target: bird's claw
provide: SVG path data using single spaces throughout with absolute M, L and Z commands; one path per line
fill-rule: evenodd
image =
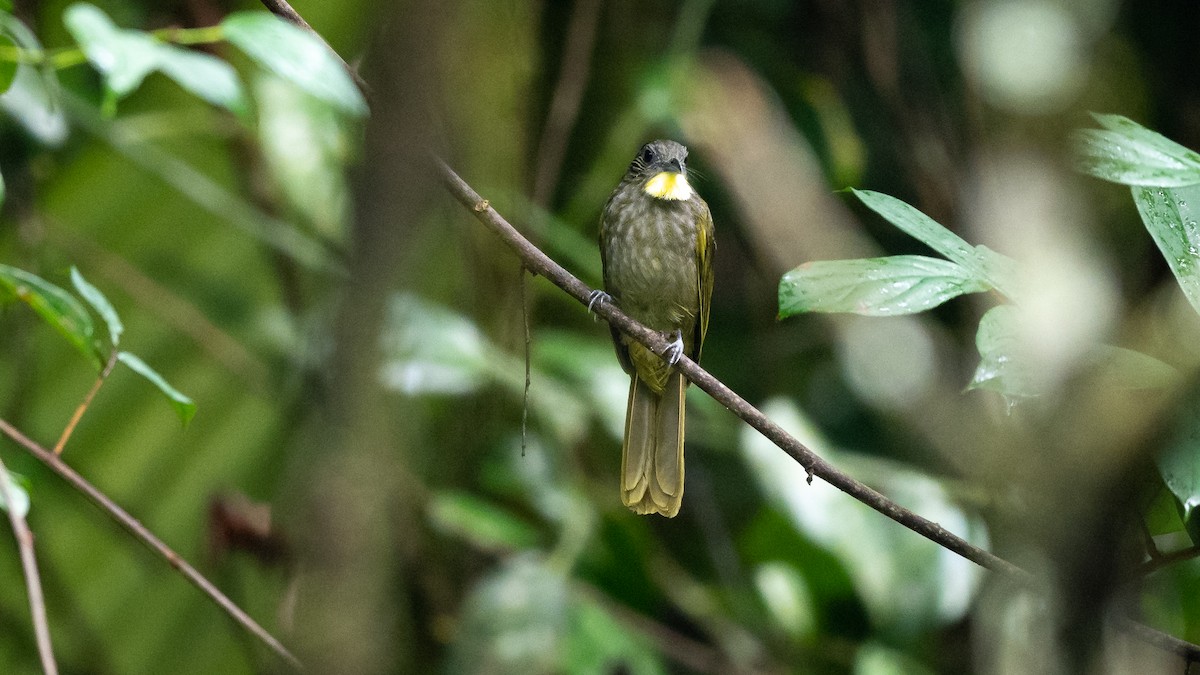
M 588 297 L 589 301 L 587 307 L 589 313 L 593 313 L 593 306 L 597 304 L 602 304 L 612 301 L 612 296 L 604 291 L 600 290 L 592 290 Z
M 676 330 L 673 334 L 673 339 L 663 351 L 663 356 L 669 365 L 673 366 L 677 364 L 684 352 L 685 348 L 682 338 L 682 334 L 680 330 Z

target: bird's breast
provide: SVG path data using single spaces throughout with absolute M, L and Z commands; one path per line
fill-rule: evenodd
M 606 212 L 602 241 L 605 251 L 605 275 L 609 292 L 616 296 L 622 309 L 651 328 L 666 331 L 690 326 L 699 308 L 699 277 L 697 263 L 697 211 L 691 201 L 663 201 L 640 195 L 628 196 L 615 195 Z

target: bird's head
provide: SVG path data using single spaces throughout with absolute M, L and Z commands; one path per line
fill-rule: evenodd
M 642 147 L 628 169 L 625 179 L 638 182 L 646 194 L 658 199 L 677 201 L 690 199 L 694 192 L 687 179 L 686 159 L 688 152 L 685 146 L 671 140 L 657 140 L 646 144 Z

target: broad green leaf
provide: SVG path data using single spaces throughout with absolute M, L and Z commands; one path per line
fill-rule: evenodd
M 317 99 L 289 82 L 265 71 L 255 78 L 253 90 L 257 104 L 257 129 L 260 147 L 273 181 L 292 207 L 310 221 L 318 231 L 331 241 L 345 241 L 349 196 L 344 169 L 350 158 L 352 145 L 344 117 L 323 101 Z
M 156 69 L 160 60 L 160 42 L 155 38 L 141 31 L 119 29 L 104 12 L 93 5 L 85 3 L 77 3 L 70 6 L 64 11 L 63 22 L 94 67 L 104 75 L 107 88 L 118 97 L 123 97 L 137 88 L 148 74 Z
M 246 115 L 248 110 L 240 83 L 232 67 L 213 56 L 167 44 L 146 32 L 119 28 L 97 7 L 83 2 L 69 6 L 64 14 L 64 22 L 92 64 L 103 74 L 110 95 L 105 102 L 115 106 L 115 101 L 135 90 L 151 72 L 160 71 L 187 90 L 210 103 L 224 107 L 239 115 Z
M 161 43 L 158 47 L 157 69 L 185 89 L 211 104 L 223 107 L 242 118 L 248 116 L 249 110 L 240 80 L 232 67 L 227 63 L 209 54 Z
M 1194 544 L 1200 544 L 1200 396 L 1194 389 L 1187 403 L 1182 406 L 1172 438 L 1157 459 L 1158 468 L 1165 484 L 1175 498 L 1184 527 Z
M 1131 187 L 1134 200 L 1146 228 L 1154 240 L 1188 300 L 1196 311 L 1200 312 L 1200 230 L 1197 224 L 1200 213 L 1196 210 L 1200 202 L 1200 185 L 1176 188 L 1160 187 Z
M 874 625 L 890 634 L 914 634 L 960 620 L 970 610 L 973 593 L 983 576 L 980 568 L 922 537 L 888 522 L 868 507 L 821 480 L 806 486 L 805 470 L 756 431 L 743 426 L 740 444 L 747 466 L 759 484 L 768 503 L 786 512 L 795 530 L 838 559 L 854 583 L 854 595 L 862 601 Z M 914 511 L 920 513 L 979 546 L 987 548 L 987 536 L 980 523 L 960 509 L 938 481 L 900 464 L 837 450 L 828 443 L 790 400 L 776 399 L 763 404 L 764 413 L 818 453 Z M 824 584 L 813 581 L 829 571 L 800 569 L 814 595 L 828 591 Z M 803 629 L 803 619 L 793 613 L 794 625 Z
M 1124 389 L 1151 389 L 1165 387 L 1178 380 L 1180 374 L 1177 369 L 1162 361 L 1147 354 L 1133 350 L 1109 345 L 1099 345 L 1092 356 L 1093 363 L 1100 373 L 1111 381 L 1108 385 Z
M 68 130 L 65 114 L 62 105 L 62 94 L 55 69 L 49 63 L 38 66 L 23 63 L 17 65 L 16 72 L 10 87 L 0 97 L 0 106 L 30 134 L 45 145 L 58 146 L 65 140 Z M 10 39 L 23 49 L 39 53 L 43 52 L 41 44 L 31 30 L 22 22 L 10 14 L 0 12 L 0 33 Z
M 460 537 L 480 549 L 505 552 L 523 550 L 533 547 L 539 542 L 538 531 L 531 525 L 484 499 L 463 492 L 442 492 L 434 495 L 428 507 L 428 515 L 434 527 L 442 532 Z
M 1200 183 L 1200 155 L 1185 147 L 1124 117 L 1116 115 L 1092 115 L 1105 130 L 1079 130 L 1074 135 L 1078 170 L 1101 179 L 1132 186 L 1157 187 L 1179 187 Z
M 445 673 L 553 673 L 568 672 L 562 666 L 566 648 L 564 637 L 569 623 L 570 598 L 568 578 L 548 565 L 538 554 L 527 553 L 505 559 L 471 588 L 462 605 L 453 643 L 450 647 Z
M 13 60 L 0 60 L 0 94 L 8 90 L 11 86 L 16 76 L 18 65 L 17 61 Z M 9 36 L 0 32 L 0 50 L 11 51 L 15 51 L 17 48 L 16 41 Z
M 379 375 L 385 388 L 409 396 L 466 394 L 485 386 L 501 385 L 498 391 L 520 401 L 524 393 L 525 373 L 523 358 L 492 343 L 471 319 L 453 310 L 410 293 L 397 293 L 390 303 L 381 340 L 384 359 Z M 562 443 L 578 440 L 585 434 L 589 423 L 589 407 L 575 392 L 552 378 L 534 376 L 539 385 L 531 388 L 529 397 L 531 420 L 535 414 Z M 629 381 L 626 377 L 623 388 L 627 391 Z
M 137 356 L 129 352 L 121 351 L 118 355 L 118 360 L 156 386 L 168 399 L 182 423 L 186 427 L 196 413 L 196 405 L 191 399 L 174 388 L 163 377 Z
M 26 486 L 28 482 L 23 476 L 9 471 L 0 471 L 0 480 L 6 481 L 7 487 L 12 499 L 11 508 L 21 518 L 27 517 L 30 507 L 30 497 Z M 4 493 L 0 490 L 0 510 L 8 511 L 10 506 L 5 499 Z
M 1019 310 L 1011 305 L 1001 305 L 991 309 L 981 318 L 976 337 L 976 346 L 982 358 L 967 389 L 984 389 L 1001 393 L 1009 402 L 1042 394 L 1036 385 L 1039 380 L 1031 370 L 1027 360 L 1022 358 L 1021 337 L 1019 329 Z
M 124 327 L 115 309 L 101 291 L 85 279 L 76 267 L 72 266 L 71 271 L 72 282 L 81 297 L 91 305 L 105 322 L 109 332 L 110 342 L 113 348 L 118 346 Z
M 226 39 L 266 69 L 291 82 L 307 92 L 347 113 L 357 116 L 365 115 L 368 110 L 365 100 L 338 57 L 316 36 L 267 12 L 246 11 L 232 13 L 221 23 Z
M 99 371 L 103 366 L 103 361 L 94 341 L 95 328 L 91 317 L 81 303 L 63 289 L 23 270 L 0 264 L 0 289 L 4 289 L 10 295 L 24 302 L 64 337 Z
M 952 298 L 963 294 L 990 290 L 987 282 L 956 263 L 924 256 L 906 255 L 880 258 L 810 262 L 783 275 L 779 287 L 779 314 L 781 318 L 804 312 L 849 312 L 869 316 L 887 316 L 918 313 L 935 307 Z
M 1183 522 L 1181 504 L 1164 482 L 1156 488 L 1153 498 L 1143 511 L 1143 517 L 1147 530 L 1154 536 L 1168 534 L 1186 530 Z M 1160 476 L 1163 468 L 1163 463 L 1160 459 Z
M 807 638 L 813 635 L 817 627 L 818 619 L 815 604 L 805 578 L 793 564 L 780 560 L 762 563 L 754 571 L 754 582 L 764 605 L 775 623 L 793 638 Z
M 1016 291 L 1015 275 L 1016 263 L 1010 259 L 982 246 L 974 247 L 964 240 L 911 205 L 888 195 L 871 191 L 850 189 L 862 202 L 901 230 L 919 240 L 951 261 L 957 263 L 968 270 L 975 278 L 986 280 L 989 285 L 1010 298 L 1014 298 Z
M 564 662 L 556 672 L 571 673 L 612 673 L 613 664 L 620 664 L 622 673 L 633 675 L 667 675 L 661 658 L 645 636 L 616 619 L 601 604 L 581 594 L 576 594 L 572 597 L 566 640 L 566 647 L 563 651 Z

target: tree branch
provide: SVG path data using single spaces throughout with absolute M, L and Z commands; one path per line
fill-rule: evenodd
M 822 478 L 838 489 L 913 531 L 981 566 L 1026 581 L 1031 580 L 1029 573 L 1007 561 L 962 539 L 933 522 L 903 507 L 830 465 L 685 355 L 680 358 L 677 367 L 691 381 L 770 440 L 806 469 L 810 482 L 814 476 Z M 585 306 L 589 304 L 590 289 L 534 246 L 498 213 L 441 159 L 434 155 L 433 161 L 442 181 L 451 195 L 475 214 L 478 220 L 499 236 L 518 256 L 529 271 L 546 277 Z M 1200 647 L 1140 623 L 1122 617 L 1117 623 L 1134 636 L 1164 650 L 1181 656 L 1190 662 L 1200 660 Z M 595 313 L 657 353 L 663 353 L 668 343 L 664 337 L 638 323 L 610 304 L 601 303 L 594 308 Z M 261 0 L 271 11 L 298 26 L 317 34 L 285 0 Z M 357 82 L 362 82 L 355 71 L 345 64 Z
M 13 532 L 17 542 L 28 593 L 31 618 L 43 672 L 46 675 L 57 675 L 58 669 L 53 652 L 44 599 L 33 543 L 33 535 L 23 515 L 19 514 L 14 507 L 13 492 L 10 487 L 7 469 L 0 460 L 0 495 L 5 505 Z
M 369 96 L 369 87 L 356 70 L 331 47 L 321 34 L 313 29 L 302 16 L 295 11 L 286 0 L 261 0 L 263 5 L 272 13 L 284 20 L 310 33 L 322 42 L 343 64 L 347 72 L 364 95 Z
M 975 546 L 935 523 L 907 509 L 828 463 L 685 355 L 681 357 L 676 367 L 693 383 L 762 434 L 806 469 L 810 481 L 815 476 L 907 528 L 943 547 L 981 566 L 1027 583 L 1034 578 L 1026 571 L 988 551 Z M 496 211 L 440 158 L 432 157 L 433 163 L 444 185 L 454 198 L 472 211 L 477 219 L 502 239 L 530 271 L 543 276 L 586 306 L 592 289 L 568 272 L 530 242 Z M 664 336 L 643 326 L 611 304 L 595 304 L 593 310 L 597 315 L 657 353 L 663 353 L 670 343 Z M 1200 647 L 1132 620 L 1120 619 L 1119 626 L 1138 638 L 1167 651 L 1194 660 L 1200 660 Z
M 258 639 L 296 670 L 303 670 L 301 662 L 274 637 L 224 594 L 211 582 L 143 525 L 70 467 L 64 463 L 60 457 L 27 437 L 5 420 L 0 419 L 0 431 L 26 450 L 117 522 L 150 549 L 160 556 L 232 618 L 239 625 Z
M 689 380 L 770 440 L 808 471 L 810 483 L 813 476 L 819 477 L 854 498 L 913 531 L 983 567 L 1015 577 L 1028 578 L 1028 573 L 987 551 L 975 546 L 935 523 L 905 508 L 833 466 L 809 449 L 684 354 L 676 366 Z M 471 210 L 480 221 L 504 240 L 517 254 L 529 270 L 545 277 L 586 306 L 589 302 L 590 288 L 551 259 L 525 238 L 447 165 L 436 157 L 435 162 L 443 182 L 452 195 Z M 662 354 L 670 342 L 661 334 L 651 330 L 634 320 L 610 303 L 597 303 L 593 308 L 596 314 L 657 353 Z

